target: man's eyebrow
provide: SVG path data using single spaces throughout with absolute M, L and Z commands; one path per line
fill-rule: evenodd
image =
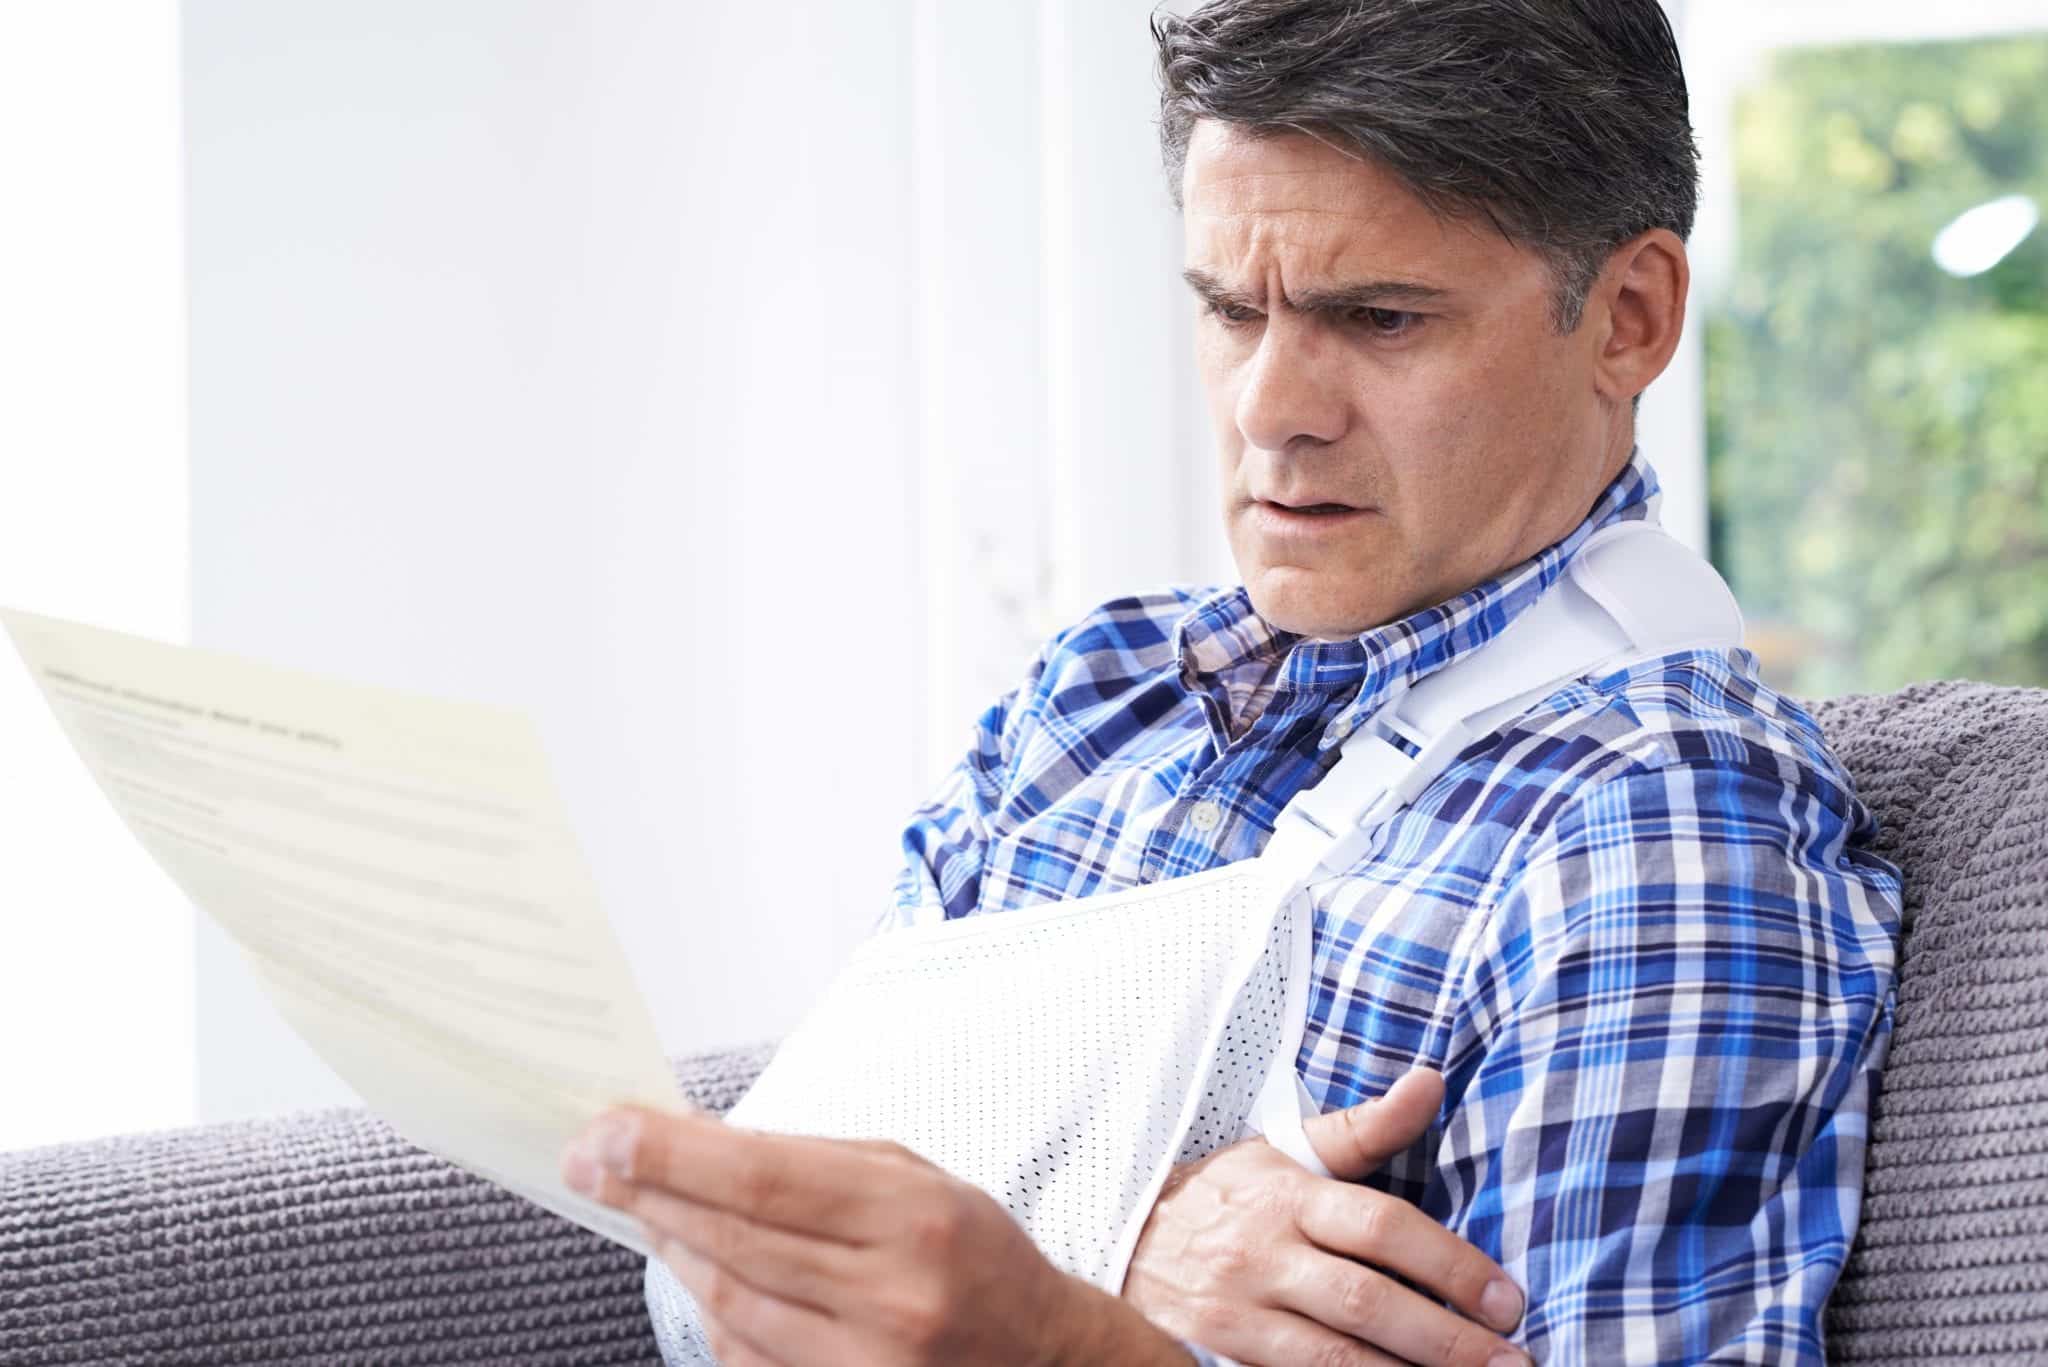
M 1306 291 L 1287 303 L 1296 311 L 1310 313 L 1337 313 L 1356 308 L 1398 308 L 1440 302 L 1449 296 L 1448 290 L 1412 281 L 1385 280 L 1354 282 L 1330 288 Z M 1249 309 L 1261 308 L 1259 299 L 1228 286 L 1214 276 L 1196 267 L 1183 270 L 1183 278 L 1196 294 L 1212 304 Z
M 1182 277 L 1197 296 L 1212 304 L 1253 309 L 1258 308 L 1258 302 L 1242 292 L 1231 289 L 1214 276 L 1198 268 L 1191 268 L 1182 271 Z

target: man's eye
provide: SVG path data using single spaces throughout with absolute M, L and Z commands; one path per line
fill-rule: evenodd
M 1372 334 L 1388 337 L 1400 336 L 1412 330 L 1419 324 L 1421 315 L 1406 311 L 1369 307 L 1361 307 L 1347 311 L 1349 320 Z
M 1260 315 L 1256 310 L 1211 300 L 1207 302 L 1206 312 L 1224 322 L 1227 326 L 1240 327 L 1255 321 Z

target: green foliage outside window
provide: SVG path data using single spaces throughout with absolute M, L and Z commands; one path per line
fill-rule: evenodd
M 2048 213 L 2048 36 L 1951 43 L 1861 46 L 1782 53 L 1737 106 L 1738 260 L 1730 287 L 1707 315 L 1707 413 L 1714 558 L 1739 594 L 1768 682 L 1807 697 L 1951 676 L 2048 686 L 2048 222 L 1987 273 L 1959 280 L 1942 271 L 1929 253 L 1934 236 L 1962 211 L 2005 195 L 2027 194 Z

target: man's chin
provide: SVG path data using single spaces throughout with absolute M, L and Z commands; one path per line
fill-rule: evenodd
M 1391 619 L 1379 604 L 1331 593 L 1326 583 L 1299 582 L 1311 578 L 1309 572 L 1290 567 L 1268 570 L 1247 580 L 1247 590 L 1255 611 L 1270 625 L 1283 631 L 1326 640 L 1350 639 Z

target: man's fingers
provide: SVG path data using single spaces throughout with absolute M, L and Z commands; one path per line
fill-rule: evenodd
M 1304 1120 L 1304 1130 L 1312 1148 L 1334 1176 L 1348 1180 L 1365 1176 L 1421 1138 L 1435 1118 L 1443 1098 L 1443 1079 L 1435 1069 L 1416 1068 L 1403 1075 L 1388 1091 L 1375 1100 Z
M 701 1328 L 722 1367 L 796 1367 L 800 1364 L 832 1362 L 831 1350 L 844 1342 L 830 1319 L 809 1308 L 785 1303 L 751 1285 L 731 1270 L 699 1256 L 679 1243 L 658 1244 L 657 1252 L 697 1304 Z
M 708 1114 L 667 1112 L 644 1106 L 624 1105 L 609 1109 L 586 1133 L 593 1155 L 610 1174 L 637 1186 L 665 1189 L 695 1203 L 739 1212 L 758 1222 L 848 1243 L 868 1243 L 888 1233 L 891 1184 L 906 1168 L 881 1152 L 815 1137 L 765 1133 L 735 1128 Z
M 1405 1287 L 1388 1275 L 1318 1250 L 1294 1244 L 1284 1254 L 1287 1272 L 1280 1295 L 1282 1305 L 1421 1367 L 1485 1367 L 1498 1362 L 1528 1363 L 1527 1355 L 1475 1322 Z
M 1507 1332 L 1520 1322 L 1524 1304 L 1523 1293 L 1489 1257 L 1409 1203 L 1373 1189 L 1332 1181 L 1318 1181 L 1299 1207 L 1297 1219 L 1302 1232 L 1317 1245 L 1346 1258 L 1401 1277 L 1450 1304 L 1463 1315 L 1496 1331 Z
M 840 1303 L 850 1294 L 865 1295 L 855 1263 L 856 1253 L 852 1245 L 796 1233 L 756 1222 L 736 1213 L 690 1202 L 662 1189 L 626 1184 L 618 1208 L 642 1221 L 657 1249 L 680 1243 L 689 1255 L 734 1272 L 755 1288 L 784 1301 L 809 1306 L 829 1314 L 845 1314 L 849 1308 Z
M 1299 1222 L 1304 1233 L 1322 1247 L 1402 1277 L 1445 1300 L 1470 1319 L 1501 1332 L 1510 1331 L 1521 1319 L 1524 1296 L 1492 1260 L 1406 1202 L 1343 1182 L 1320 1182 L 1303 1206 Z M 1404 1075 L 1379 1099 L 1305 1121 L 1309 1140 L 1336 1178 L 1353 1179 L 1369 1174 L 1426 1133 L 1443 1101 L 1443 1079 L 1434 1069 L 1417 1068 Z
M 1250 1305 L 1228 1308 L 1219 1305 L 1210 1307 L 1184 1322 L 1176 1318 L 1160 1324 L 1166 1331 L 1250 1367 L 1294 1367 L 1307 1362 L 1331 1367 L 1405 1367 L 1401 1360 L 1341 1334 L 1312 1319 L 1286 1310 Z

